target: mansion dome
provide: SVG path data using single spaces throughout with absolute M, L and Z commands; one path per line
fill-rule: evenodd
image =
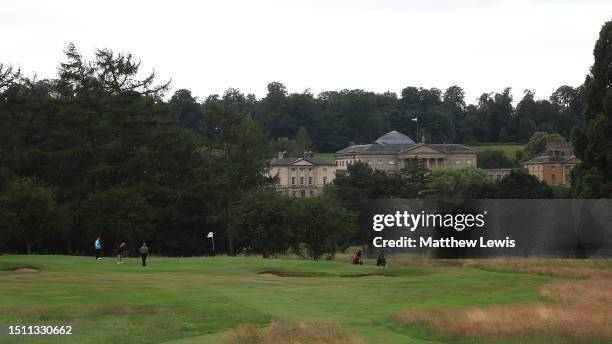
M 336 167 L 336 173 L 345 173 L 350 165 L 356 161 L 364 162 L 376 170 L 380 170 L 395 174 L 407 165 L 409 159 L 421 159 L 429 169 L 440 168 L 476 167 L 477 154 L 472 148 L 459 144 L 443 143 L 439 144 L 425 143 L 416 143 L 408 136 L 396 131 L 392 131 L 383 135 L 372 143 L 353 145 L 340 150 L 335 153 Z
M 378 138 L 374 143 L 384 145 L 414 145 L 415 143 L 411 138 L 406 135 L 396 131 L 392 131 L 385 134 Z

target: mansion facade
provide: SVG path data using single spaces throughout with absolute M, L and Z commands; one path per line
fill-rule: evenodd
M 359 161 L 367 164 L 376 170 L 381 170 L 393 175 L 406 166 L 409 161 L 416 158 L 422 161 L 428 169 L 448 168 L 477 167 L 477 152 L 466 146 L 459 144 L 432 144 L 416 143 L 409 137 L 396 131 L 391 131 L 370 144 L 350 146 L 335 153 L 336 173 L 346 173 L 348 166 L 353 163 Z
M 370 144 L 352 145 L 335 153 L 335 163 L 319 159 L 314 159 L 312 152 L 305 152 L 302 158 L 285 158 L 286 153 L 279 153 L 278 158 L 271 160 L 268 175 L 277 178 L 280 191 L 291 197 L 311 197 L 319 195 L 327 184 L 333 182 L 337 174 L 347 173 L 349 166 L 356 162 L 363 162 L 375 170 L 383 171 L 393 176 L 415 159 L 421 160 L 428 169 L 477 167 L 477 152 L 469 147 L 459 144 L 432 144 L 416 143 L 409 137 L 396 131 L 391 131 Z M 582 162 L 573 155 L 571 145 L 564 142 L 548 142 L 546 155 L 540 156 L 523 163 L 523 167 L 527 172 L 550 185 L 570 185 L 570 170 Z M 511 172 L 512 168 L 484 169 L 490 181 L 500 181 Z
M 364 162 L 374 169 L 383 171 L 390 175 L 396 174 L 412 160 L 416 158 L 422 161 L 428 169 L 477 167 L 477 152 L 468 147 L 460 144 L 428 144 L 416 143 L 409 137 L 396 131 L 392 131 L 382 136 L 370 144 L 350 146 L 335 153 L 335 163 L 313 158 L 312 152 L 305 152 L 302 158 L 287 158 L 285 153 L 279 153 L 278 157 L 270 161 L 268 176 L 276 178 L 280 191 L 291 197 L 311 197 L 319 195 L 327 184 L 332 183 L 337 174 L 347 173 L 348 166 L 358 161 Z
M 286 158 L 284 153 L 279 153 L 279 157 L 270 161 L 269 176 L 276 177 L 281 191 L 291 197 L 312 197 L 318 195 L 322 192 L 324 187 L 335 179 L 335 165 L 330 162 L 313 158 L 312 152 L 305 152 L 303 158 Z
M 546 154 L 532 159 L 523 163 L 523 167 L 532 175 L 552 186 L 569 186 L 571 181 L 570 178 L 570 171 L 576 166 L 582 164 L 582 161 L 574 156 L 571 144 L 564 142 L 553 141 L 547 143 Z

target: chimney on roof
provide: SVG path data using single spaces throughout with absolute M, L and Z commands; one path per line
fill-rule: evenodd
M 287 151 L 281 151 L 283 152 L 278 152 L 278 158 L 280 159 L 284 159 L 286 157 Z
M 563 140 L 554 139 L 552 140 L 547 140 L 547 145 L 546 147 L 547 151 L 547 155 L 557 157 L 569 156 L 573 155 L 573 151 L 572 147 L 570 143 Z
M 307 159 L 308 158 L 313 158 L 313 152 L 311 151 L 305 151 L 303 154 L 303 158 Z

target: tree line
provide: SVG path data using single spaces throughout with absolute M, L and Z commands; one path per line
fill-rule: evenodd
M 170 255 L 199 255 L 207 252 L 205 233 L 214 232 L 218 249 L 225 253 L 252 252 L 268 256 L 290 251 L 316 259 L 350 244 L 360 203 L 369 198 L 419 197 L 482 198 L 609 197 L 612 193 L 612 86 L 612 23 L 605 23 L 594 51 L 595 61 L 582 87 L 561 86 L 548 100 L 535 100 L 531 91 L 513 108 L 509 90 L 481 96 L 477 104 L 465 105 L 463 91 L 454 85 L 445 91 L 406 87 L 399 97 L 391 93 L 379 94 L 358 90 L 324 92 L 315 97 L 309 92 L 289 94 L 281 83 L 268 84 L 268 93 L 262 100 L 230 88 L 223 96 L 211 96 L 201 101 L 182 88 L 166 99 L 170 83 L 158 80 L 154 73 L 144 74 L 132 54 L 99 49 L 92 60 L 85 60 L 72 44 L 67 47 L 55 79 L 40 79 L 24 76 L 18 69 L 0 63 L 0 252 L 91 254 L 94 239 L 101 235 L 109 253 L 116 242 L 127 241 L 133 251 L 144 240 L 158 253 Z M 322 197 L 307 200 L 287 198 L 274 192 L 274 181 L 265 176 L 269 158 L 283 146 L 298 152 L 306 147 L 330 152 L 354 142 L 368 142 L 392 128 L 414 136 L 413 117 L 418 117 L 424 139 L 438 142 L 507 141 L 529 142 L 523 154 L 538 154 L 547 135 L 569 136 L 583 165 L 573 171 L 571 190 L 555 190 L 518 170 L 498 183 L 486 179 L 481 169 L 428 171 L 417 164 L 391 177 L 358 164 L 351 166 L 349 175 L 337 178 Z
M 460 86 L 452 86 L 443 91 L 437 88 L 405 87 L 399 95 L 391 92 L 378 93 L 361 90 L 324 91 L 315 96 L 310 90 L 299 93 L 289 93 L 281 82 L 268 83 L 266 96 L 259 100 L 253 94 L 245 95 L 236 89 L 230 88 L 222 96 L 216 95 L 209 96 L 203 103 L 222 101 L 236 110 L 249 112 L 262 129 L 268 139 L 283 142 L 297 137 L 300 131 L 307 131 L 313 149 L 325 152 L 333 152 L 355 143 L 370 143 L 383 133 L 394 129 L 416 138 L 416 124 L 414 118 L 419 119 L 419 141 L 442 143 L 510 142 L 525 143 L 536 132 L 556 133 L 569 138 L 572 127 L 583 124 L 582 113 L 584 107 L 581 87 L 561 86 L 547 99 L 536 99 L 533 91 L 525 90 L 522 99 L 514 106 L 509 87 L 501 91 L 482 94 L 475 104 L 466 104 L 465 93 Z M 170 104 L 180 104 L 182 126 L 198 130 L 204 114 L 188 90 L 178 90 L 171 99 Z

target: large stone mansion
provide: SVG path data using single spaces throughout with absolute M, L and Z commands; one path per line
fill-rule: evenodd
M 277 158 L 271 160 L 269 174 L 278 178 L 278 183 L 281 191 L 292 197 L 310 197 L 320 194 L 325 186 L 334 180 L 337 173 L 346 173 L 348 166 L 358 160 L 366 163 L 376 170 L 381 170 L 393 175 L 406 166 L 406 163 L 412 159 L 420 159 L 429 169 L 444 168 L 476 167 L 477 161 L 477 155 L 475 151 L 463 145 L 457 144 L 428 144 L 416 143 L 407 136 L 396 131 L 392 131 L 378 138 L 374 143 L 362 145 L 354 145 L 341 150 L 335 153 L 335 164 L 324 160 L 314 159 L 311 152 L 305 152 L 302 158 L 288 158 L 281 152 Z
M 410 162 L 414 159 L 420 159 L 429 169 L 450 168 L 477 167 L 477 152 L 469 147 L 459 144 L 434 144 L 416 143 L 409 137 L 394 130 L 385 134 L 370 144 L 352 145 L 335 153 L 335 164 L 324 160 L 314 159 L 311 152 L 305 152 L 302 158 L 287 158 L 281 153 L 278 158 L 271 160 L 270 165 L 269 176 L 276 176 L 281 190 L 291 197 L 310 197 L 320 194 L 325 186 L 333 181 L 337 174 L 346 173 L 349 166 L 358 161 L 368 164 L 373 169 L 383 171 L 390 175 L 396 174 Z M 547 145 L 547 154 L 522 163 L 527 172 L 550 185 L 569 185 L 569 178 L 571 169 L 582 162 L 573 155 L 571 147 L 568 143 L 552 142 Z M 512 168 L 484 169 L 489 179 L 498 181 L 510 173 Z
M 415 158 L 421 160 L 429 169 L 448 168 L 477 167 L 477 152 L 466 146 L 459 144 L 432 144 L 416 143 L 409 137 L 396 131 L 391 131 L 370 144 L 354 145 L 341 150 L 335 153 L 336 169 L 338 173 L 345 173 L 349 165 L 358 161 L 364 162 L 376 170 L 381 170 L 393 175 L 406 166 L 409 161 Z

